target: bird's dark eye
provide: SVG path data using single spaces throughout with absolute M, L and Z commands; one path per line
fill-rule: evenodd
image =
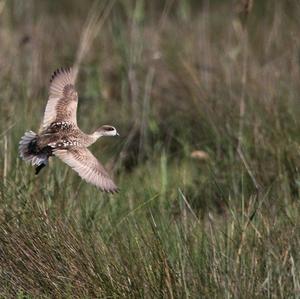
M 108 131 L 113 131 L 115 129 L 111 127 L 106 127 L 105 130 Z

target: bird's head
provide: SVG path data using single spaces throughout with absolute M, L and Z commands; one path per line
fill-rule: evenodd
M 97 135 L 99 135 L 99 137 L 106 136 L 119 136 L 119 134 L 116 129 L 115 127 L 108 125 L 104 125 L 102 126 L 96 130 Z

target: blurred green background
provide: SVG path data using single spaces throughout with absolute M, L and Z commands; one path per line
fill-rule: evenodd
M 299 256 L 300 127 L 299 115 L 300 68 L 300 3 L 293 1 L 223 1 L 219 0 L 115 1 L 7 1 L 1 0 L 0 6 L 0 198 L 0 296 L 7 297 L 33 298 L 37 297 L 86 298 L 122 297 L 127 298 L 213 298 L 297 298 L 300 289 Z M 115 126 L 121 134 L 120 138 L 104 138 L 92 146 L 92 151 L 111 173 L 122 192 L 110 197 L 82 181 L 71 169 L 55 158 L 38 177 L 34 177 L 34 169 L 20 160 L 17 152 L 19 139 L 27 129 L 38 130 L 46 103 L 50 76 L 57 67 L 79 65 L 77 88 L 79 95 L 78 124 L 88 134 L 104 123 Z

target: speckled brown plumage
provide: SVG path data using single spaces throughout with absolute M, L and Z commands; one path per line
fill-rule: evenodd
M 78 128 L 76 115 L 77 111 L 78 96 L 75 87 L 75 75 L 72 69 L 65 69 L 61 68 L 54 72 L 50 81 L 49 96 L 39 134 L 30 131 L 25 133 L 20 142 L 19 151 L 21 156 L 24 160 L 29 161 L 36 167 L 36 174 L 48 163 L 48 158 L 53 155 L 59 158 L 75 170 L 83 179 L 104 191 L 109 192 L 116 192 L 118 188 L 109 176 L 105 169 L 87 148 L 96 141 L 99 137 L 106 136 L 114 136 L 118 134 L 115 128 L 111 126 L 103 126 L 97 130 L 92 134 L 85 134 Z

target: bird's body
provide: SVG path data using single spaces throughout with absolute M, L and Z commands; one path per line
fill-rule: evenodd
M 87 147 L 94 143 L 97 140 L 90 135 L 84 133 L 75 125 L 65 122 L 61 122 L 57 123 L 53 123 L 45 130 L 41 132 L 37 141 L 37 145 L 41 148 L 51 144 L 54 148 L 58 148 L 62 146 L 71 146 L 69 145 Z
M 21 158 L 32 163 L 36 168 L 36 174 L 47 165 L 49 157 L 54 156 L 58 157 L 75 170 L 84 180 L 95 185 L 103 191 L 112 192 L 117 191 L 117 188 L 102 165 L 98 161 L 87 148 L 99 138 L 103 136 L 114 136 L 118 134 L 114 127 L 105 125 L 101 127 L 92 134 L 84 134 L 78 127 L 76 113 L 77 109 L 78 97 L 75 87 L 75 76 L 72 69 L 60 69 L 55 72 L 51 79 L 50 89 L 48 102 L 46 107 L 42 124 L 38 134 L 28 130 L 21 139 L 19 146 L 19 150 Z

